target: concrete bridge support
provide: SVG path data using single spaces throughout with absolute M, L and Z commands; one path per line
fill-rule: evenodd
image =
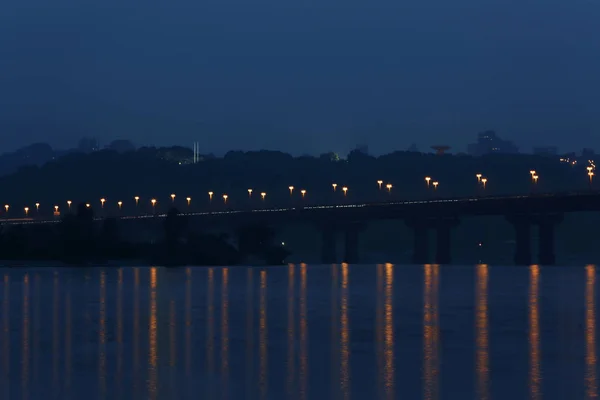
M 435 262 L 439 264 L 447 264 L 451 263 L 451 234 L 452 228 L 459 224 L 459 220 L 451 217 L 449 218 L 427 218 L 411 219 L 406 221 L 407 225 L 413 229 L 414 235 L 412 262 L 416 264 L 424 264 L 428 262 L 429 239 L 428 237 L 429 229 L 434 229 L 436 233 L 436 245 Z
M 336 239 L 336 230 L 331 227 L 322 227 L 321 230 L 322 237 L 321 248 L 321 262 L 324 264 L 331 264 L 336 263 L 337 256 Z
M 412 227 L 414 234 L 413 248 L 412 261 L 415 264 L 423 264 L 427 263 L 429 249 L 428 230 L 427 226 L 424 224 L 417 224 Z
M 515 230 L 515 239 L 516 245 L 514 259 L 516 265 L 532 265 L 531 236 L 531 225 L 537 225 L 539 234 L 538 253 L 538 262 L 543 265 L 553 265 L 556 261 L 555 252 L 554 233 L 556 225 L 562 221 L 562 214 L 523 214 L 519 215 L 511 215 L 506 218 L 513 226 Z
M 350 223 L 343 226 L 345 242 L 344 240 L 344 262 L 351 264 L 355 264 L 360 262 L 360 250 L 359 252 L 360 244 L 359 238 L 360 232 L 366 227 L 362 224 L 356 223 Z
M 531 265 L 532 261 L 531 246 L 531 219 L 527 216 L 512 216 L 507 218 L 513 226 L 515 230 L 515 246 L 514 263 L 517 265 Z
M 562 221 L 563 216 L 558 214 L 553 214 L 551 215 L 542 215 L 538 216 L 539 242 L 539 247 L 538 251 L 539 263 L 543 265 L 552 265 L 556 263 L 554 234 L 556 225 Z
M 436 245 L 435 264 L 451 264 L 451 229 L 453 226 L 451 221 L 441 220 L 435 222 L 436 238 Z

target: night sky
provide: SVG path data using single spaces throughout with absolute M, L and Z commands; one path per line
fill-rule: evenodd
M 0 5 L 0 153 L 40 140 L 61 148 L 73 147 L 82 136 L 95 136 L 104 143 L 116 138 L 128 138 L 138 145 L 201 144 L 202 151 L 220 154 L 230 149 L 280 149 L 294 154 L 345 151 L 362 142 L 375 154 L 406 148 L 414 142 L 423 150 L 434 144 L 448 144 L 463 152 L 479 131 L 492 128 L 527 151 L 534 145 L 558 145 L 563 150 L 580 150 L 583 146 L 600 147 L 600 0 L 312 0 L 302 1 L 276 0 L 11 0 Z

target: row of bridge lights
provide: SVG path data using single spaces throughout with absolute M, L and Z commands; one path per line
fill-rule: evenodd
M 431 177 L 424 177 L 428 187 L 432 185 L 436 190 L 440 182 L 436 181 L 431 182 Z M 150 201 L 150 202 L 154 210 L 158 202 L 154 197 Z M 347 196 L 349 190 L 347 186 L 343 186 L 341 189 L 344 195 Z M 301 198 L 305 198 L 307 191 L 306 189 L 300 189 Z M 208 195 L 211 203 L 215 194 L 213 191 L 209 191 Z M 390 182 L 385 186 L 390 194 L 393 186 Z M 106 202 L 106 198 L 101 198 L 100 201 L 102 210 L 104 207 Z M 137 207 L 139 206 L 140 197 L 135 195 L 134 199 Z M 252 188 L 247 189 L 249 198 L 251 198 L 254 191 Z M 229 198 L 228 194 L 223 194 L 222 198 L 225 204 Z M 378 179 L 377 183 L 380 190 L 382 190 L 383 181 Z M 288 189 L 290 193 L 292 197 L 295 186 L 289 186 Z M 262 200 L 265 200 L 267 193 L 262 191 L 260 194 Z M 333 182 L 332 187 L 335 193 L 339 184 Z M 27 217 L 31 208 L 25 206 L 24 211 Z M 67 203 L 68 209 L 71 211 L 72 201 L 68 199 Z M 122 209 L 123 201 L 117 201 L 118 209 Z M 190 206 L 192 198 L 190 197 L 186 197 L 187 205 Z M 174 203 L 177 194 L 171 194 L 170 196 L 173 203 Z M 39 211 L 40 203 L 35 203 L 36 211 Z M 59 206 L 55 204 L 54 209 L 57 214 L 59 210 Z M 8 204 L 4 206 L 7 213 L 9 210 L 10 206 Z M 86 203 L 87 208 L 91 207 L 91 203 Z
M 489 178 L 484 177 L 481 173 L 477 173 L 476 176 L 478 183 L 482 184 L 484 191 L 485 189 Z M 425 179 L 427 187 L 433 186 L 434 190 L 437 190 L 439 183 L 438 181 L 432 181 L 432 177 L 426 176 Z M 529 170 L 533 184 L 537 184 L 539 176 L 535 170 Z M 589 166 L 587 168 L 589 179 L 591 185 L 594 174 L 593 167 Z M 383 180 L 377 180 L 377 183 L 379 190 L 383 190 Z M 349 190 L 347 186 L 343 186 L 341 190 L 346 197 Z M 150 201 L 154 210 L 158 201 L 154 197 Z M 385 187 L 390 194 L 393 186 L 391 183 L 387 183 Z M 291 197 L 295 189 L 294 185 L 288 187 L 289 192 Z M 136 207 L 139 206 L 140 196 L 134 196 Z M 302 198 L 305 198 L 307 192 L 305 188 L 300 190 Z M 103 208 L 106 202 L 106 198 L 100 198 L 101 208 Z M 214 195 L 213 191 L 208 192 L 210 202 L 212 202 Z M 229 197 L 227 194 L 223 194 L 222 197 L 225 204 L 226 204 Z M 250 188 L 247 190 L 249 198 L 251 198 L 254 190 Z M 267 193 L 262 191 L 260 194 L 262 200 L 265 200 Z M 332 183 L 333 192 L 336 192 L 338 185 L 337 183 Z M 30 208 L 25 206 L 24 211 L 26 216 L 29 214 Z M 186 197 L 187 205 L 190 206 L 192 198 L 190 197 Z M 70 210 L 73 202 L 69 200 L 67 201 L 68 209 Z M 120 210 L 123 205 L 123 201 L 118 201 L 117 204 Z M 175 193 L 170 195 L 173 204 L 176 197 Z M 39 211 L 40 203 L 35 203 L 36 211 Z M 10 205 L 4 205 L 6 212 L 9 212 Z M 58 214 L 59 206 L 55 204 L 54 209 Z M 91 207 L 91 204 L 87 203 L 86 207 Z

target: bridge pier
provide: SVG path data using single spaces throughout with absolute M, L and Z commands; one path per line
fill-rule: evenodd
M 531 238 L 531 225 L 537 225 L 539 242 L 538 245 L 538 262 L 543 265 L 552 265 L 556 262 L 554 236 L 555 226 L 562 221 L 562 214 L 538 214 L 536 215 L 523 214 L 519 215 L 513 215 L 507 216 L 507 220 L 512 224 L 515 230 L 515 250 L 514 261 L 516 265 L 532 265 Z
M 539 241 L 539 251 L 538 255 L 540 264 L 545 265 L 552 265 L 556 263 L 555 251 L 554 232 L 557 224 L 562 221 L 562 215 L 556 214 L 549 215 L 541 215 L 538 217 Z
M 445 221 L 438 221 L 435 226 L 436 232 L 436 245 L 435 264 L 451 264 L 451 229 L 452 227 L 449 222 Z
M 428 253 L 428 230 L 426 224 L 417 224 L 411 228 L 413 228 L 414 236 L 413 248 L 412 261 L 415 264 L 423 264 L 427 263 Z
M 356 223 L 351 223 L 343 226 L 344 232 L 345 244 L 344 253 L 344 262 L 351 264 L 355 264 L 360 262 L 359 249 L 359 237 L 360 231 L 364 229 L 364 225 Z
M 506 219 L 513 225 L 515 232 L 515 246 L 514 263 L 517 265 L 531 265 L 532 260 L 531 247 L 531 219 L 527 216 L 511 216 Z
M 435 262 L 439 264 L 447 264 L 451 263 L 451 234 L 452 228 L 458 224 L 459 220 L 455 218 L 423 218 L 421 219 L 411 219 L 406 221 L 407 225 L 413 229 L 414 235 L 412 262 L 416 264 L 424 264 L 428 262 L 428 256 L 429 242 L 428 233 L 430 228 L 436 229 L 436 245 Z
M 323 227 L 321 230 L 322 239 L 321 248 L 321 262 L 324 264 L 332 264 L 336 263 L 337 256 L 336 241 L 336 232 L 334 228 L 328 227 Z

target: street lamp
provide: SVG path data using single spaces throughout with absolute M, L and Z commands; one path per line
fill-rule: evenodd
M 483 178 L 482 177 L 481 182 L 483 184 L 483 188 L 485 191 L 486 187 L 486 184 L 488 180 L 487 178 Z
M 254 189 L 249 188 L 248 190 L 247 188 L 249 198 L 251 198 L 253 190 Z
M 122 206 L 123 202 L 122 201 L 118 201 L 117 205 L 118 204 L 119 211 L 120 210 L 122 209 Z
M 153 212 L 155 211 L 155 207 L 156 207 L 157 200 L 153 198 L 152 200 L 151 198 L 151 203 L 153 208 Z
M 135 196 L 134 199 L 135 199 L 136 207 L 138 206 L 140 198 L 139 196 Z
M 39 213 L 39 209 L 40 203 L 35 203 L 37 213 L 38 211 Z
M 266 196 L 266 192 L 261 192 L 261 197 L 264 202 Z
M 590 187 L 591 188 L 593 178 L 594 174 L 594 172 L 590 171 L 588 172 Z
M 535 175 L 532 175 L 532 178 L 535 184 L 537 184 L 539 176 L 537 174 L 533 174 Z
M 343 188 L 342 186 L 343 193 L 344 191 L 344 196 L 345 196 L 347 195 L 348 187 L 344 186 Z
M 69 212 L 71 209 L 72 201 L 70 200 L 67 201 L 68 207 Z
M 476 175 L 477 181 L 478 179 L 478 183 L 481 182 L 482 178 L 482 174 L 481 173 L 477 173 Z
M 100 200 L 101 204 L 101 208 L 104 208 L 104 204 L 106 200 L 105 198 L 101 198 Z
M 176 196 L 175 194 L 171 194 L 170 196 L 172 200 L 173 204 Z
M 386 187 L 388 191 L 388 193 L 391 193 L 392 184 L 388 183 L 386 186 Z
M 224 202 L 225 205 L 227 202 L 228 196 L 227 194 L 223 194 L 223 197 L 222 195 Z
M 334 193 L 336 190 L 338 185 L 336 184 L 338 183 L 333 183 L 332 185 Z
M 90 208 L 91 206 L 91 204 L 90 203 L 86 203 L 85 207 L 86 205 L 86 208 Z
M 57 205 L 54 206 L 55 212 L 56 213 L 58 213 L 59 209 L 59 206 Z
M 25 214 L 25 216 L 28 216 L 29 208 L 30 207 L 26 207 L 24 208 Z
M 188 207 L 191 205 L 191 197 L 188 197 L 186 198 Z
M 382 184 L 383 182 L 382 180 L 378 180 L 377 182 L 379 190 L 383 189 L 382 188 Z
M 426 175 L 425 180 L 428 188 L 429 188 L 431 179 L 431 177 L 427 176 Z
M 434 190 L 437 190 L 437 188 L 439 184 L 440 183 L 436 181 L 435 180 L 432 184 L 434 188 Z
M 210 191 L 208 192 L 209 198 L 209 202 L 212 202 L 212 200 L 214 192 Z
M 290 192 L 290 195 L 291 197 L 294 189 L 294 186 L 289 186 L 288 188 Z
M 304 198 L 306 193 L 306 191 L 307 190 L 303 189 L 299 192 L 301 192 L 302 198 Z
M 6 213 L 7 211 L 8 213 L 8 211 L 10 207 L 7 203 L 5 206 Z
M 536 172 L 535 170 L 531 170 L 529 171 L 533 182 L 537 180 L 536 179 L 535 177 L 536 175 L 537 177 Z

